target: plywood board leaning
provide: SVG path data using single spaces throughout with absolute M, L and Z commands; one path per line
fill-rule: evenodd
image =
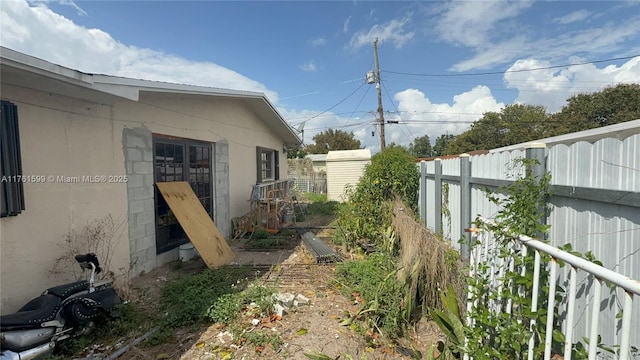
M 198 251 L 208 267 L 212 268 L 228 264 L 235 258 L 235 255 L 222 235 L 196 196 L 188 182 L 158 182 L 156 185 L 188 237 Z

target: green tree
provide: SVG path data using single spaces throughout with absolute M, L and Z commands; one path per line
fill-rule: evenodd
M 488 112 L 484 114 L 482 118 L 472 124 L 470 129 L 455 138 L 448 143 L 445 152 L 447 154 L 458 154 L 470 151 L 479 150 L 487 150 L 538 139 L 542 137 L 549 118 L 543 106 L 516 104 L 504 106 L 500 113 L 494 112 Z
M 430 140 L 428 135 L 423 135 L 423 136 L 415 138 L 413 142 L 409 146 L 409 152 L 414 156 L 418 158 L 427 158 L 433 156 L 433 150 L 431 145 Z
M 551 121 L 545 132 L 545 136 L 553 136 L 615 124 L 632 120 L 640 119 L 640 84 L 619 84 L 612 87 L 608 87 L 599 92 L 578 94 L 567 99 L 567 104 L 557 113 L 552 116 Z
M 440 156 L 445 155 L 445 151 L 447 146 L 449 142 L 453 140 L 456 136 L 452 134 L 442 134 L 437 138 L 433 147 L 433 156 Z
M 330 128 L 327 130 L 317 134 L 313 137 L 314 144 L 309 145 L 306 147 L 306 151 L 311 154 L 324 154 L 334 150 L 352 150 L 361 148 L 361 144 L 360 140 L 355 139 L 353 132 L 347 132 L 340 130 L 334 130 Z
M 289 149 L 287 152 L 287 158 L 290 159 L 301 159 L 305 157 L 308 153 L 308 152 L 305 147 L 301 146 L 293 149 Z

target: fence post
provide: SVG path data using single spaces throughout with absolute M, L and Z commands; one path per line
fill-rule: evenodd
M 470 185 L 471 169 L 470 154 L 461 154 L 460 157 L 460 213 L 460 232 L 462 239 L 460 246 L 460 254 L 463 259 L 468 260 L 469 256 L 471 236 L 471 232 L 466 232 L 465 229 L 471 227 L 471 189 Z
M 537 164 L 533 165 L 532 173 L 535 178 L 540 179 L 545 175 L 546 171 L 546 144 L 542 143 L 532 143 L 527 145 L 527 147 L 525 150 L 525 155 L 526 159 L 537 160 Z M 539 211 L 544 214 L 540 220 L 541 224 L 546 225 L 547 221 L 545 211 L 546 204 L 549 200 L 545 198 L 545 203 Z M 544 239 L 544 233 L 539 233 L 535 236 L 539 239 Z
M 443 234 L 442 225 L 442 163 L 441 159 L 437 158 L 435 160 L 435 169 L 434 188 L 435 192 L 434 207 L 434 215 L 435 219 L 434 224 L 436 234 Z
M 420 188 L 419 197 L 419 209 L 420 217 L 425 227 L 427 223 L 427 195 L 426 182 L 427 168 L 427 164 L 424 160 L 420 162 L 420 177 L 419 190 Z

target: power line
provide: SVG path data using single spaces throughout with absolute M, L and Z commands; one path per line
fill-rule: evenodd
M 515 73 L 536 71 L 552 69 L 591 64 L 601 63 L 622 60 L 628 60 L 640 56 L 640 55 L 632 55 L 629 56 L 613 58 L 577 63 L 551 66 L 527 69 L 510 70 L 491 72 L 472 73 L 450 74 L 433 74 L 417 73 L 397 72 L 399 71 L 382 70 L 382 72 L 393 74 L 427 77 L 455 77 L 474 76 L 497 75 L 501 75 L 507 73 Z
M 367 89 L 354 109 L 351 113 L 349 117 L 341 128 L 342 129 L 347 126 L 347 123 L 351 120 L 353 116 L 357 111 L 357 110 L 368 93 L 369 91 L 369 87 L 367 87 Z
M 363 81 L 363 83 L 345 97 L 335 104 L 327 109 L 311 117 L 304 121 L 300 122 L 296 124 L 292 124 L 292 126 L 298 125 L 301 123 L 309 121 L 320 116 L 336 107 L 345 101 L 361 88 L 365 85 Z
M 387 96 L 391 102 L 397 113 L 401 113 L 400 112 L 390 95 L 386 86 L 384 82 L 381 82 Z M 412 140 L 412 142 L 415 141 L 415 137 L 412 133 L 408 127 L 409 126 L 405 123 L 403 123 L 404 127 L 403 128 Z

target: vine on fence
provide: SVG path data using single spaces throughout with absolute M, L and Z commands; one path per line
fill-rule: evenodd
M 534 270 L 534 252 L 523 254 L 513 238 L 517 235 L 525 235 L 539 239 L 550 227 L 542 222 L 547 210 L 546 199 L 549 195 L 550 173 L 537 176 L 533 170 L 538 161 L 530 159 L 516 159 L 513 164 L 513 170 L 517 175 L 513 183 L 500 189 L 504 196 L 487 191 L 487 198 L 501 209 L 494 218 L 494 226 L 476 220 L 476 226 L 484 231 L 489 231 L 494 234 L 495 244 L 486 257 L 501 264 L 499 274 L 492 269 L 489 260 L 480 261 L 475 267 L 475 275 L 468 277 L 469 299 L 473 305 L 467 316 L 473 321 L 465 327 L 466 345 L 461 344 L 459 334 L 448 342 L 448 347 L 444 354 L 457 359 L 464 351 L 476 360 L 503 358 L 522 359 L 527 358 L 527 349 L 531 337 L 534 345 L 534 358 L 540 358 L 544 352 L 544 343 L 549 291 L 555 292 L 556 303 L 553 313 L 552 354 L 563 355 L 564 334 L 560 331 L 559 306 L 565 290 L 558 284 L 555 289 L 549 289 L 547 281 L 549 272 L 543 265 L 540 269 L 537 311 L 533 310 L 531 304 Z M 439 313 L 438 322 L 441 328 L 451 328 L 461 319 L 455 319 L 455 314 Z M 572 345 L 573 359 L 588 359 L 585 343 L 578 342 Z M 598 343 L 600 353 L 614 354 L 613 350 Z M 572 251 L 570 243 L 560 248 L 579 256 L 583 255 Z M 550 261 L 549 255 L 541 253 L 541 265 Z M 595 263 L 600 263 L 588 252 L 584 257 Z M 471 244 L 472 250 L 481 244 L 477 241 Z M 561 268 L 565 263 L 559 262 Z

